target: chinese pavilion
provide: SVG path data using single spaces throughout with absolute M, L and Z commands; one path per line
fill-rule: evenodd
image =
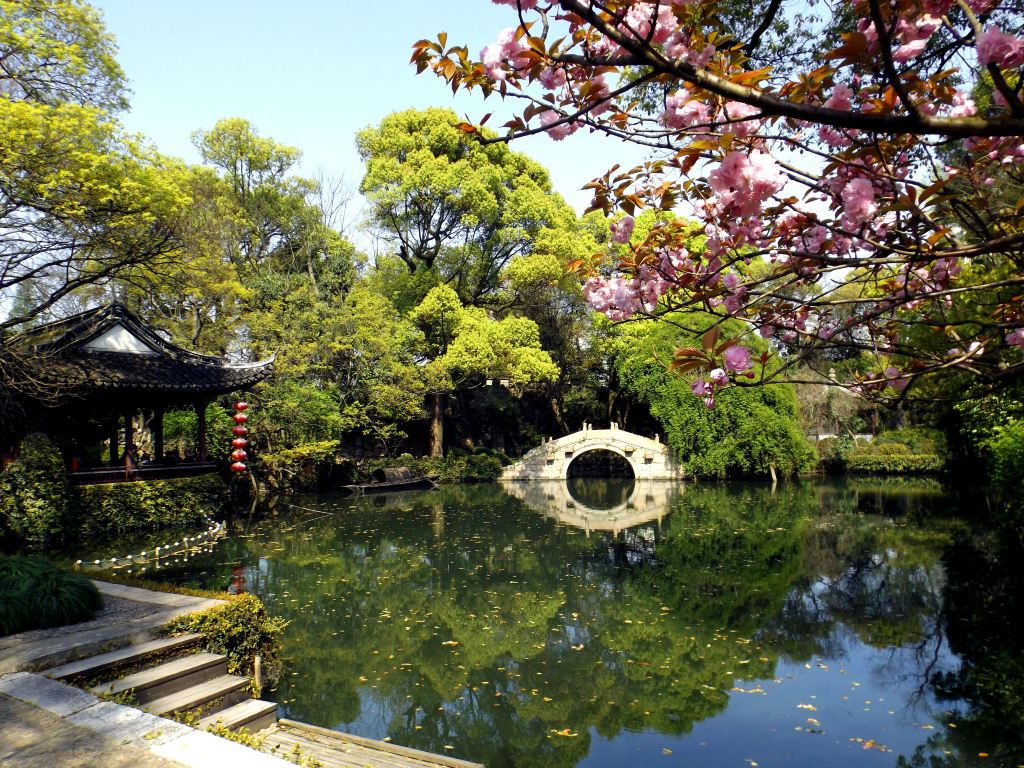
M 113 482 L 201 474 L 218 468 L 206 453 L 206 406 L 217 397 L 252 387 L 272 372 L 273 359 L 250 363 L 233 363 L 224 358 L 194 353 L 169 342 L 121 304 L 114 303 L 26 331 L 11 341 L 35 366 L 36 388 L 56 394 L 29 404 L 42 427 L 60 447 L 73 483 Z M 164 452 L 164 413 L 194 408 L 197 424 L 193 451 L 186 456 Z

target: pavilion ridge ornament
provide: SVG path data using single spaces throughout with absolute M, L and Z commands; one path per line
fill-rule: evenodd
M 234 406 L 236 412 L 232 418 L 236 425 L 231 432 L 236 436 L 232 441 L 232 446 L 235 450 L 229 455 L 233 462 L 230 467 L 232 471 L 239 474 L 246 471 L 247 467 L 244 461 L 248 456 L 244 448 L 248 443 L 246 437 L 248 430 L 245 424 L 248 420 L 248 416 L 244 412 L 249 407 L 245 401 L 237 401 Z

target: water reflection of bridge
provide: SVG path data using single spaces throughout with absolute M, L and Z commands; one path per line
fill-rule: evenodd
M 626 486 L 627 491 L 609 503 L 598 503 L 581 494 L 574 495 L 568 480 L 535 480 L 531 481 L 501 481 L 507 493 L 520 499 L 533 510 L 564 524 L 585 530 L 588 534 L 592 531 L 609 531 L 617 535 L 620 531 L 654 521 L 659 523 L 670 510 L 673 502 L 681 495 L 683 486 L 677 482 L 650 480 L 635 481 Z

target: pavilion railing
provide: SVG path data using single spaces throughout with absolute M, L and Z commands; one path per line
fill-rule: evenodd
M 200 475 L 218 471 L 218 465 L 214 462 L 191 462 L 172 464 L 141 464 L 131 468 L 113 466 L 85 468 L 67 473 L 69 481 L 74 485 L 103 484 L 167 479 Z

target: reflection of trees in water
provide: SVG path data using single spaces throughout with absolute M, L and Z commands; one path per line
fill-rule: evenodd
M 379 508 L 370 500 L 345 502 L 341 512 L 308 522 L 282 515 L 224 543 L 223 557 L 248 563 L 247 581 L 266 601 L 271 612 L 291 621 L 286 638 L 291 673 L 277 694 L 287 715 L 326 726 L 354 724 L 355 730 L 436 752 L 451 744 L 456 754 L 496 767 L 514 765 L 574 766 L 590 750 L 589 729 L 611 739 L 625 728 L 678 734 L 723 711 L 737 673 L 751 680 L 774 676 L 777 658 L 842 657 L 853 643 L 920 648 L 921 656 L 900 654 L 901 674 L 921 674 L 945 632 L 965 660 L 963 675 L 934 679 L 953 698 L 974 692 L 979 720 L 1011 705 L 1020 685 L 981 695 L 976 691 L 1010 669 L 1010 661 L 989 664 L 989 652 L 1010 660 L 1021 639 L 982 615 L 999 608 L 974 599 L 986 581 L 998 586 L 993 599 L 1015 607 L 1020 563 L 978 543 L 954 559 L 948 532 L 914 523 L 929 512 L 929 495 L 901 503 L 908 513 L 892 518 L 861 514 L 861 503 L 885 503 L 885 496 L 810 485 L 691 486 L 674 500 L 671 516 L 618 533 L 577 531 L 534 513 L 496 487 L 455 487 L 390 498 Z M 956 754 L 982 740 L 965 724 Z M 579 736 L 553 739 L 550 732 L 566 728 Z M 940 622 L 942 590 L 948 597 L 945 619 Z M 331 509 L 322 497 L 306 505 Z M 946 550 L 947 583 L 939 559 Z M 935 745 L 920 754 L 934 757 Z
M 635 483 L 631 475 L 627 478 L 593 477 L 570 475 L 566 483 L 570 496 L 584 506 L 593 509 L 605 510 L 625 505 L 634 491 Z
M 979 764 L 1024 765 L 1024 632 L 1019 618 L 1024 608 L 1024 543 L 1019 530 L 1006 528 L 963 535 L 954 547 L 948 548 L 944 560 L 948 575 L 943 622 L 951 647 L 961 658 L 959 670 L 936 674 L 932 681 L 941 698 L 951 702 L 966 701 L 967 705 L 953 719 L 958 728 L 945 734 L 942 746 Z M 980 751 L 991 756 L 986 761 L 975 757 Z

